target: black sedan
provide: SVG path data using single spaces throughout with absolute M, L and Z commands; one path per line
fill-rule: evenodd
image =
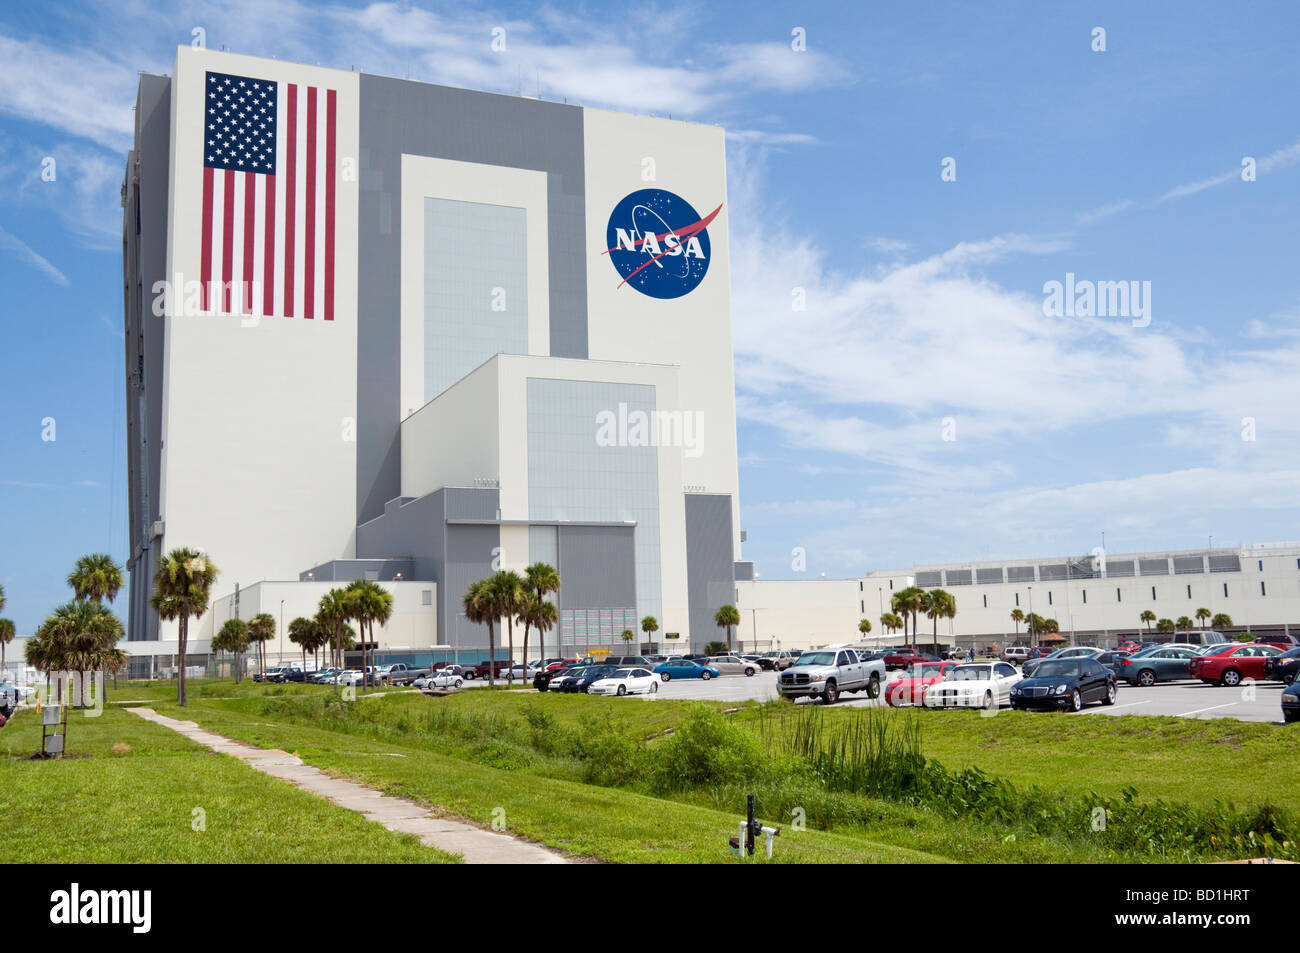
M 1079 712 L 1088 702 L 1099 701 L 1105 705 L 1114 705 L 1117 694 L 1117 677 L 1113 671 L 1091 658 L 1044 659 L 1030 678 L 1023 679 L 1012 687 L 1010 697 L 1012 709 L 1021 710 L 1034 708 L 1049 709 L 1063 709 Z
M 1280 655 L 1266 659 L 1264 667 L 1264 678 L 1269 680 L 1280 681 L 1287 685 L 1293 684 L 1300 669 L 1300 647 L 1285 652 Z

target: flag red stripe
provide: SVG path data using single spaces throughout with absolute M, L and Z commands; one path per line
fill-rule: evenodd
M 285 163 L 286 183 L 285 237 L 284 269 L 281 278 L 284 283 L 284 311 L 286 317 L 293 317 L 295 308 L 294 294 L 295 244 L 297 134 L 297 84 L 287 84 L 287 122 L 281 133 L 286 137 Z
M 327 91 L 327 139 L 325 165 L 325 216 L 324 281 L 324 319 L 331 322 L 334 318 L 334 248 L 336 159 L 336 118 L 337 92 L 332 89 Z
M 244 311 L 252 313 L 255 225 L 256 175 L 251 172 L 244 172 L 244 205 L 243 242 L 244 240 L 242 279 L 241 286 Z
M 304 271 L 304 317 L 310 319 L 315 318 L 314 303 L 315 257 L 317 134 L 317 87 L 307 87 L 306 140 L 306 188 L 307 204 L 305 210 Z
M 234 188 L 235 174 L 227 170 L 223 172 L 223 241 L 222 310 L 229 314 L 231 309 L 231 283 L 233 279 L 233 260 Z
M 212 277 L 213 180 L 214 168 L 205 166 L 203 184 L 201 275 L 202 289 L 201 287 L 202 309 L 205 313 L 210 310 L 210 285 Z
M 264 213 L 265 225 L 264 240 L 263 314 L 269 316 L 274 314 L 275 266 L 275 205 L 276 175 L 265 175 L 265 208 Z

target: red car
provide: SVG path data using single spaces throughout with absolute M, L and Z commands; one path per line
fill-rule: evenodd
M 1244 679 L 1262 680 L 1265 676 L 1265 664 L 1268 658 L 1281 654 L 1280 650 L 1273 645 L 1258 643 L 1229 643 L 1205 655 L 1192 659 L 1189 666 L 1189 676 L 1214 685 L 1236 686 Z
M 940 662 L 917 662 L 910 667 L 903 677 L 891 683 L 886 690 L 886 702 L 892 707 L 900 707 L 910 705 L 922 705 L 925 690 L 931 685 L 942 680 L 949 672 L 960 664 L 954 660 Z

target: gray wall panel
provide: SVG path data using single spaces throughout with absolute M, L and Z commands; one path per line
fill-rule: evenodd
M 689 616 L 692 647 L 697 648 L 712 640 L 725 636 L 725 632 L 714 625 L 713 618 L 719 606 L 735 602 L 735 567 L 733 551 L 731 495 L 701 494 L 686 494 L 685 502 Z
M 400 161 L 401 153 L 538 170 L 547 172 L 550 347 L 552 356 L 587 358 L 587 337 L 583 118 L 579 107 L 438 86 L 363 74 L 360 78 L 361 191 L 359 212 L 357 502 L 359 523 L 380 515 L 385 502 L 400 493 L 400 419 L 407 409 L 400 406 Z
M 559 530 L 559 570 L 563 583 L 560 593 L 560 608 L 564 609 L 636 606 L 634 532 L 631 527 L 595 527 L 561 526 Z

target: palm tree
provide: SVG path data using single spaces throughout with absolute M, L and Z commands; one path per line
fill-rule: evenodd
M 211 648 L 218 653 L 226 652 L 235 656 L 232 668 L 234 680 L 237 685 L 241 681 L 242 667 L 240 658 L 249 647 L 252 637 L 250 624 L 235 617 L 226 621 L 210 643 Z
M 629 643 L 635 639 L 635 632 L 630 629 L 626 629 L 620 634 L 625 643 Z
M 121 621 L 111 612 L 94 601 L 72 601 L 57 608 L 36 631 L 25 647 L 26 661 L 48 677 L 55 672 L 75 672 L 80 676 L 74 686 L 76 693 L 73 704 L 79 707 L 84 706 L 84 674 L 98 671 L 116 672 L 126 665 L 126 654 L 116 645 L 123 636 Z
M 908 615 L 912 616 L 912 646 L 915 647 L 917 630 L 917 617 L 923 610 L 923 601 L 925 593 L 920 587 L 912 586 L 899 591 L 891 597 L 891 607 L 903 616 L 905 622 Z M 907 628 L 905 623 L 904 628 L 905 637 Z
M 1219 613 L 1214 615 L 1211 621 L 1211 627 L 1216 630 L 1220 630 L 1232 627 L 1234 625 L 1233 621 L 1229 615 L 1225 613 Z
M 342 668 L 343 650 L 343 632 L 350 620 L 354 618 L 352 601 L 349 593 L 342 589 L 334 588 L 322 596 L 318 604 L 316 619 L 328 637 L 332 648 L 332 665 L 337 668 Z M 334 681 L 337 692 L 338 684 L 337 677 Z
M 741 622 L 739 611 L 732 605 L 727 604 L 720 607 L 715 614 L 714 620 L 716 626 L 725 628 L 727 635 L 727 648 L 729 654 L 732 650 L 732 628 Z
M 275 638 L 277 626 L 274 616 L 268 613 L 258 613 L 248 624 L 249 643 L 257 645 L 259 668 L 264 675 L 266 669 L 265 658 L 265 643 Z
M 206 555 L 191 549 L 182 547 L 174 549 L 164 557 L 158 566 L 154 578 L 154 592 L 150 603 L 161 619 L 178 621 L 178 703 L 183 707 L 187 704 L 185 672 L 186 653 L 189 617 L 199 617 L 208 609 L 210 590 L 220 572 Z
M 296 617 L 289 624 L 287 631 L 289 640 L 300 647 L 302 654 L 302 662 L 305 670 L 306 666 L 305 657 L 309 648 L 314 646 L 316 637 L 316 629 L 312 620 L 302 617 Z
M 1165 633 L 1174 631 L 1176 627 L 1174 621 L 1167 618 L 1163 618 L 1158 620 L 1156 627 L 1158 632 Z
M 544 601 L 547 594 L 556 592 L 560 589 L 561 581 L 557 571 L 551 566 L 543 562 L 536 562 L 526 568 L 524 574 L 525 583 L 529 591 L 535 595 L 539 601 Z M 544 636 L 539 636 L 540 640 L 539 651 L 539 657 L 545 658 L 545 643 Z M 525 632 L 525 662 L 527 657 L 527 647 L 529 634 L 527 622 Z
M 941 589 L 933 589 L 924 593 L 922 599 L 922 611 L 933 623 L 932 649 L 937 649 L 937 623 L 939 618 L 954 618 L 956 613 L 956 604 L 955 597 L 950 593 Z
M 640 627 L 645 634 L 648 641 L 651 638 L 654 632 L 658 631 L 660 627 L 657 619 L 653 616 L 648 615 L 641 620 Z
M 1140 620 L 1146 624 L 1149 635 L 1151 631 L 1151 623 L 1157 620 L 1156 614 L 1151 610 L 1143 610 L 1140 615 Z
M 11 643 L 15 636 L 16 630 L 14 622 L 6 618 L 0 618 L 0 680 L 4 680 L 6 671 L 5 654 L 5 649 L 7 645 Z
M 123 584 L 123 570 L 108 554 L 87 554 L 78 559 L 74 570 L 67 578 L 68 585 L 72 588 L 78 601 L 91 600 L 101 605 L 106 598 L 110 603 L 114 601 Z
M 1015 607 L 1010 614 L 1010 616 L 1015 626 L 1015 633 L 1018 641 L 1019 628 L 1019 624 L 1025 620 L 1025 613 L 1020 609 Z
M 1049 631 L 1048 621 L 1036 613 L 1031 612 L 1026 617 L 1027 631 L 1030 636 L 1033 643 L 1037 644 L 1038 638 Z
M 544 643 L 544 633 L 555 626 L 558 620 L 558 609 L 556 605 L 534 591 L 528 591 L 526 595 L 526 605 L 521 619 L 525 624 L 524 658 L 526 663 L 528 655 L 528 632 L 530 627 L 536 629 Z M 540 657 L 544 660 L 545 657 L 543 653 Z
M 494 609 L 494 618 L 504 618 L 507 624 L 510 667 L 508 673 L 508 683 L 512 686 L 514 672 L 513 625 L 516 618 L 520 617 L 526 605 L 524 580 L 516 571 L 502 570 L 490 577 L 489 583 Z
M 1188 629 L 1192 628 L 1194 624 L 1192 619 L 1184 614 L 1176 620 L 1176 626 L 1180 629 Z
M 858 630 L 864 637 L 872 631 L 872 622 L 868 619 L 864 618 L 859 621 Z
M 393 594 L 375 582 L 363 579 L 355 581 L 348 586 L 347 591 L 351 597 L 354 616 L 361 628 L 363 670 L 365 674 L 363 681 L 368 686 L 370 678 L 369 669 L 367 663 L 367 643 L 373 644 L 374 636 L 373 629 L 376 622 L 383 626 L 391 618 L 393 610 Z
M 489 632 L 489 646 L 488 675 L 490 688 L 495 686 L 495 648 L 494 625 L 497 618 L 494 613 L 494 595 L 491 590 L 489 579 L 481 579 L 471 584 L 463 596 L 462 603 L 467 620 L 476 624 L 486 624 Z
M 1212 618 L 1212 614 L 1210 609 L 1202 607 L 1197 609 L 1195 615 L 1197 620 L 1201 622 L 1202 629 L 1206 628 L 1206 621 Z

